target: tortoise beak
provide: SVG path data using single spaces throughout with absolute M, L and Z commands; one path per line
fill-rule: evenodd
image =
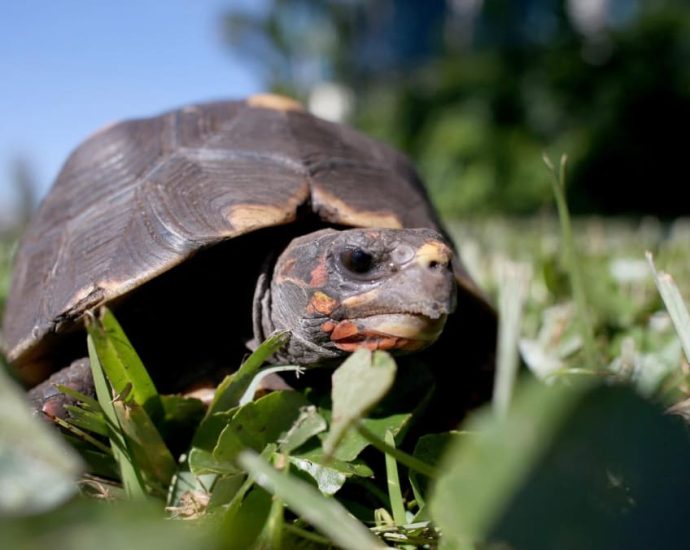
M 337 348 L 349 352 L 362 347 L 372 349 L 414 351 L 422 349 L 434 342 L 442 332 L 447 316 L 443 315 L 436 319 L 414 314 L 380 314 L 362 318 L 342 321 L 335 326 L 331 334 L 331 339 Z

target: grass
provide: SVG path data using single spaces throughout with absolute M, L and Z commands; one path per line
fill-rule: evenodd
M 456 433 L 424 435 L 415 445 L 401 445 L 413 411 L 379 408 L 396 374 L 394 362 L 384 353 L 356 353 L 339 368 L 331 397 L 279 391 L 257 399 L 251 396 L 252 381 L 269 353 L 283 342 L 282 335 L 260 348 L 235 375 L 227 379 L 204 417 L 189 400 L 159 396 L 113 317 L 94 318 L 89 332 L 93 366 L 99 383 L 98 402 L 88 401 L 80 407 L 78 428 L 90 434 L 80 439 L 78 430 L 69 431 L 69 441 L 100 476 L 90 477 L 81 494 L 39 516 L 21 507 L 0 509 L 0 539 L 29 547 L 58 528 L 62 541 L 95 538 L 100 530 L 126 533 L 129 547 L 144 547 L 152 537 L 171 541 L 170 522 L 160 522 L 164 512 L 191 520 L 172 540 L 208 548 L 322 548 L 435 547 L 441 539 L 448 548 L 472 547 L 476 542 L 509 541 L 521 547 L 578 547 L 577 540 L 588 540 L 587 547 L 606 547 L 609 540 L 624 540 L 628 531 L 638 533 L 627 547 L 674 547 L 686 516 L 659 528 L 657 516 L 672 508 L 677 488 L 688 488 L 683 463 L 689 452 L 685 428 L 662 411 L 685 401 L 687 375 L 680 335 L 687 347 L 687 312 L 680 296 L 690 297 L 690 225 L 688 221 L 568 219 L 560 198 L 561 218 L 499 219 L 450 223 L 450 229 L 470 270 L 503 312 L 499 353 L 499 374 L 493 406 L 480 412 Z M 177 419 L 188 414 L 199 414 L 199 425 L 185 454 L 172 457 L 165 439 Z M 0 291 L 6 290 L 10 244 L 0 246 Z M 94 483 L 99 497 L 115 503 L 105 509 L 92 499 Z M 655 277 L 644 256 L 651 250 L 659 272 Z M 557 198 L 565 177 L 562 170 L 554 173 Z M 12 473 L 0 460 L 0 481 Z M 79 517 L 88 505 L 88 526 Z M 669 286 L 668 272 L 673 274 L 677 286 Z
M 572 295 L 568 271 L 562 260 L 559 221 L 549 216 L 526 219 L 496 219 L 451 224 L 451 228 L 470 270 L 492 296 L 500 295 L 501 273 L 507 262 L 518 262 L 529 267 L 531 275 L 520 326 L 520 351 L 526 366 L 538 377 L 545 378 L 580 369 L 584 372 L 607 371 L 624 361 L 625 349 L 632 352 L 633 363 L 626 373 L 647 396 L 663 388 L 665 376 L 677 372 L 681 357 L 681 347 L 669 314 L 655 285 L 655 280 L 646 259 L 646 251 L 652 251 L 658 269 L 672 274 L 682 296 L 690 297 L 690 266 L 689 260 L 690 225 L 683 219 L 665 224 L 653 219 L 639 221 L 597 218 L 577 219 L 572 223 L 589 313 L 596 361 L 593 366 L 584 350 L 585 342 L 578 325 L 578 307 Z M 668 398 L 672 400 L 679 396 L 670 385 Z

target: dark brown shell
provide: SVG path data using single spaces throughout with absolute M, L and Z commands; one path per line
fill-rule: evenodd
M 284 97 L 258 95 L 246 101 L 218 102 L 186 107 L 152 118 L 127 121 L 110 126 L 89 138 L 70 156 L 23 239 L 18 254 L 4 322 L 4 343 L 7 356 L 28 382 L 40 376 L 31 367 L 32 358 L 44 353 L 63 328 L 79 323 L 86 311 L 120 296 L 189 258 L 199 249 L 260 228 L 293 222 L 300 206 L 307 205 L 325 222 L 362 227 L 440 227 L 414 169 L 405 157 L 389 147 L 350 128 L 315 118 Z M 459 271 L 458 281 L 471 288 L 472 282 Z

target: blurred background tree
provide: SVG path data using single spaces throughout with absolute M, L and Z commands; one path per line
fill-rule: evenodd
M 406 151 L 418 164 L 441 211 L 448 216 L 494 213 L 524 214 L 537 212 L 551 202 L 548 177 L 540 156 L 545 149 L 555 155 L 565 152 L 571 157 L 570 200 L 575 212 L 590 213 L 674 216 L 690 213 L 683 199 L 686 133 L 690 123 L 690 3 L 682 0 L 367 0 L 269 0 L 266 10 L 231 10 L 224 16 L 226 42 L 259 70 L 272 89 L 301 97 L 318 115 L 347 122 Z

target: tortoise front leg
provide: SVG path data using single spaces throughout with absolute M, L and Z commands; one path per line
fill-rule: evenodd
M 95 392 L 89 359 L 82 358 L 74 361 L 68 366 L 55 373 L 45 381 L 28 391 L 28 397 L 31 404 L 37 414 L 42 414 L 48 417 L 58 417 L 64 419 L 68 418 L 69 414 L 65 407 L 76 403 L 75 399 L 62 393 L 57 389 L 55 385 L 64 385 L 88 396 L 95 397 Z
M 74 405 L 77 400 L 60 392 L 55 386 L 64 385 L 90 397 L 96 398 L 89 358 L 82 358 L 74 361 L 68 366 L 58 371 L 42 383 L 29 390 L 27 394 L 31 405 L 37 414 L 48 418 L 57 417 L 64 419 L 70 418 L 65 406 Z M 216 384 L 200 380 L 195 384 L 181 390 L 182 395 L 199 399 L 208 405 L 212 399 Z M 293 390 L 291 386 L 287 384 L 279 374 L 271 373 L 262 378 L 256 389 L 260 393 L 281 390 Z

